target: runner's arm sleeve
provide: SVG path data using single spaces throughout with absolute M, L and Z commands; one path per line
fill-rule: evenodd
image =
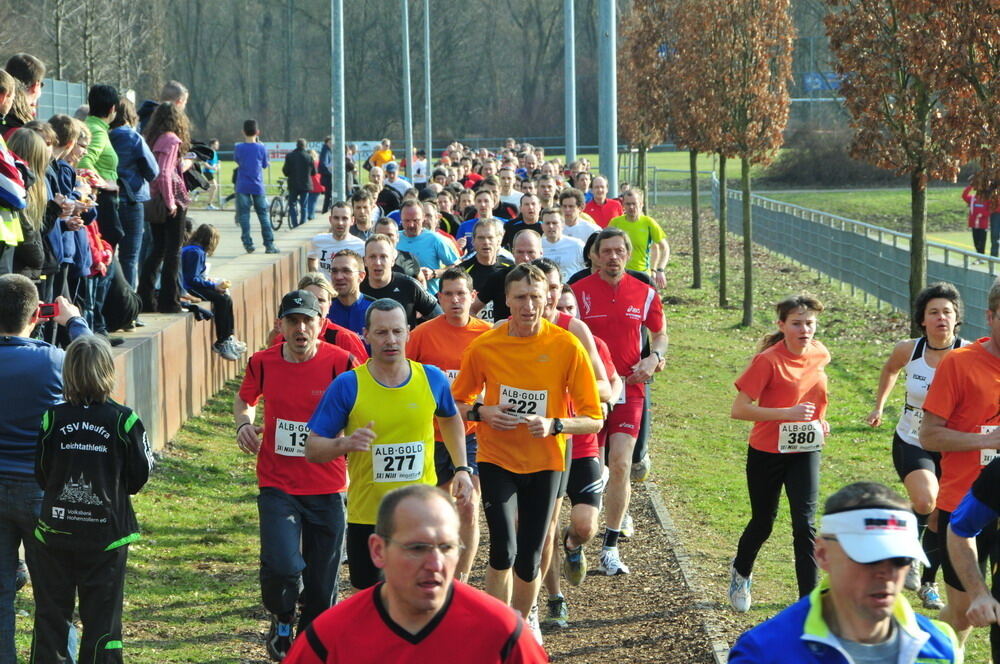
M 438 240 L 440 261 L 444 265 L 449 266 L 458 262 L 460 258 L 458 253 L 452 245 L 439 235 L 435 234 L 436 239 Z
M 358 391 L 357 375 L 351 371 L 339 375 L 327 388 L 316 410 L 307 425 L 309 430 L 319 436 L 326 438 L 334 438 L 346 425 L 349 414 L 356 400 Z
M 315 629 L 312 624 L 294 640 L 291 648 L 285 658 L 281 661 L 285 664 L 334 664 L 338 661 L 335 656 L 331 655 Z
M 981 473 L 953 513 L 949 522 L 952 531 L 958 536 L 971 539 L 977 536 L 990 523 L 996 520 L 1000 514 L 1000 465 L 992 461 Z
M 123 441 L 126 445 L 127 458 L 126 473 L 127 490 L 131 494 L 136 494 L 147 482 L 154 462 L 144 425 L 134 412 L 130 412 L 127 417 L 122 428 L 124 434 Z
M 445 374 L 438 367 L 431 365 L 423 365 L 432 392 L 435 398 L 436 406 L 435 415 L 438 417 L 451 417 L 458 414 L 457 407 L 451 391 L 451 387 Z
M 750 632 L 746 632 L 738 638 L 730 652 L 728 660 L 729 664 L 761 664 L 772 661 L 761 649 L 753 638 L 752 629 Z
M 757 402 L 773 375 L 773 367 L 765 356 L 758 354 L 751 361 L 749 365 L 742 375 L 738 377 L 734 384 L 738 391 L 743 392 L 749 396 L 751 400 Z
M 483 390 L 485 378 L 478 368 L 478 363 L 471 352 L 471 344 L 463 353 L 459 372 L 452 385 L 451 392 L 457 403 L 473 404 L 478 396 Z
M 256 406 L 262 393 L 263 389 L 262 381 L 263 377 L 259 360 L 256 354 L 248 361 L 243 381 L 237 395 L 248 405 L 252 407 Z
M 603 411 L 601 407 L 593 365 L 588 354 L 579 341 L 574 338 L 575 346 L 575 356 L 567 377 L 567 384 L 572 397 L 577 417 L 588 417 L 599 420 L 603 418 Z M 565 415 L 555 415 L 561 418 Z
M 420 287 L 418 283 L 414 283 L 414 302 L 416 311 L 420 313 L 422 317 L 421 321 L 425 321 L 443 313 L 442 309 L 434 296 L 430 295 L 427 291 Z
M 549 658 L 543 649 L 538 643 L 531 631 L 520 619 L 518 626 L 507 641 L 500 655 L 507 653 L 506 657 L 502 657 L 503 664 L 543 664 L 549 662 Z

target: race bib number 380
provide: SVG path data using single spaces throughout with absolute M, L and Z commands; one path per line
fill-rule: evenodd
M 818 419 L 808 422 L 786 422 L 780 424 L 778 446 L 779 453 L 792 453 L 816 451 L 822 449 L 824 441 L 824 435 L 821 423 Z
M 424 466 L 424 445 L 420 442 L 377 444 L 372 446 L 372 456 L 373 482 L 414 482 L 422 478 Z
M 507 412 L 523 421 L 529 416 L 534 415 L 545 417 L 547 413 L 548 390 L 527 390 L 504 385 L 500 385 L 499 405 L 509 405 L 513 406 Z
M 310 432 L 306 423 L 286 420 L 278 418 L 276 422 L 274 440 L 275 438 L 275 453 L 282 456 L 303 457 L 306 441 Z

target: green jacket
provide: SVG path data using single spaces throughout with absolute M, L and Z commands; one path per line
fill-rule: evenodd
M 84 155 L 80 159 L 77 167 L 95 170 L 103 178 L 112 183 L 116 182 L 118 178 L 117 169 L 119 159 L 111 144 L 108 134 L 109 124 L 102 119 L 95 116 L 88 116 L 85 122 L 91 133 L 91 140 Z

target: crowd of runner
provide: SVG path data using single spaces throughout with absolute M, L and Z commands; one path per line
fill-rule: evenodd
M 583 585 L 594 559 L 598 575 L 628 575 L 631 485 L 648 473 L 649 384 L 664 367 L 668 338 L 660 295 L 671 250 L 660 224 L 645 214 L 643 191 L 623 185 L 617 199 L 585 158 L 565 165 L 538 148 L 510 139 L 495 152 L 453 144 L 439 154 L 397 161 L 387 139 L 362 163 L 368 181 L 353 187 L 347 200 L 324 200 L 330 230 L 311 238 L 307 273 L 281 301 L 268 348 L 251 355 L 233 408 L 237 446 L 257 459 L 261 595 L 271 619 L 265 649 L 274 661 L 323 662 L 364 634 L 382 634 L 379 656 L 391 660 L 460 652 L 450 635 L 490 624 L 495 631 L 460 645 L 478 662 L 485 647 L 505 661 L 544 661 L 542 627 L 565 628 L 573 618 L 560 584 Z M 886 399 L 903 371 L 907 397 L 892 438 L 892 458 L 908 500 L 876 485 L 846 488 L 828 501 L 818 535 L 815 523 L 822 449 L 828 435 L 827 349 L 815 336 L 823 304 L 807 294 L 794 295 L 776 305 L 778 331 L 766 338 L 736 381 L 731 417 L 752 422 L 746 464 L 750 516 L 730 566 L 729 602 L 740 613 L 751 607 L 754 561 L 772 529 L 782 488 L 789 498 L 799 603 L 746 635 L 734 648 L 733 661 L 803 661 L 766 643 L 791 636 L 837 652 L 840 661 L 957 661 L 971 627 L 991 624 L 994 659 L 1000 661 L 1000 604 L 984 579 L 986 559 L 997 554 L 1000 393 L 1000 283 L 989 292 L 986 314 L 992 336 L 970 343 L 957 335 L 965 310 L 954 286 L 934 283 L 915 301 L 913 322 L 924 334 L 898 343 L 883 368 L 868 424 L 880 427 Z M 90 376 L 82 368 L 66 378 L 66 407 L 45 411 L 59 399 L 52 380 L 0 436 L 16 450 L 4 469 L 34 491 L 27 456 L 33 453 L 44 513 L 26 529 L 20 512 L 16 529 L 35 538 L 27 547 L 38 611 L 32 657 L 64 657 L 75 636 L 65 617 L 67 584 L 52 584 L 59 571 L 86 563 L 106 570 L 104 611 L 82 605 L 95 589 L 79 581 L 85 652 L 121 661 L 121 584 L 127 547 L 138 532 L 127 496 L 144 484 L 152 461 L 137 415 L 109 400 L 114 367 Z M 0 352 L 9 354 L 7 380 L 45 365 L 58 383 L 64 355 L 37 339 L 42 302 L 52 298 L 49 280 L 4 276 Z M 104 557 L 65 556 L 88 530 L 73 530 L 74 503 L 99 501 L 90 482 L 70 474 L 107 446 L 53 425 L 66 417 L 91 423 L 82 429 L 118 428 L 127 456 L 95 470 L 108 485 L 105 512 L 119 514 Z M 176 285 L 212 301 L 217 316 L 220 356 L 233 360 L 246 350 L 235 338 L 227 284 L 200 279 L 219 234 L 204 226 L 194 232 L 183 259 L 194 279 L 182 279 L 165 263 L 157 296 L 176 308 Z M 64 297 L 51 329 L 84 340 L 99 322 L 94 278 L 80 309 Z M 76 189 L 57 199 L 52 182 L 44 219 L 57 237 L 84 225 Z M 25 214 L 5 214 L 7 271 L 16 268 L 34 193 L 20 188 Z M 101 367 L 110 361 L 106 342 L 71 344 L 66 367 Z M 0 583 L 0 656 L 12 651 L 12 580 Z M 126 105 L 112 90 L 94 86 L 89 117 L 108 122 Z M 479 548 L 481 513 L 487 525 L 485 593 L 466 586 Z M 30 89 L 0 74 L 0 110 L 8 109 Z M 903 586 L 944 621 L 913 620 Z M 33 168 L 0 141 L 0 160 L 22 176 Z M 180 249 L 177 238 L 154 236 L 154 263 Z M 14 146 L 43 137 L 47 129 L 39 126 L 10 131 Z M 339 572 L 345 555 L 353 596 L 338 605 Z M 36 409 L 42 429 L 37 447 L 23 435 Z M 178 105 L 167 101 L 152 120 L 168 124 Z M 104 191 L 95 206 L 116 206 L 122 202 Z M 239 218 L 248 244 L 247 205 Z M 25 362 L 22 347 L 32 348 L 38 361 Z M 255 140 L 257 127 L 249 120 L 243 133 Z M 166 211 L 169 228 L 179 213 L 177 205 Z M 943 600 L 936 581 L 939 568 L 947 591 Z M 447 494 L 411 488 L 437 485 Z

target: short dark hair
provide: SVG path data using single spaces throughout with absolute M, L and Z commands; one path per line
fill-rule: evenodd
M 616 227 L 608 227 L 593 235 L 594 239 L 590 250 L 593 255 L 599 254 L 601 244 L 606 240 L 618 237 L 622 238 L 625 243 L 626 247 L 631 254 L 633 248 L 630 236 L 624 231 Z
M 38 309 L 38 290 L 32 281 L 23 275 L 11 273 L 0 276 L 0 334 L 19 334 L 28 324 Z
M 439 498 L 454 510 L 456 509 L 449 496 L 442 490 L 435 486 L 424 484 L 411 484 L 391 491 L 383 497 L 379 505 L 374 533 L 385 540 L 390 539 L 395 531 L 395 513 L 398 506 L 401 502 L 409 498 L 417 498 L 427 503 L 434 498 Z
M 399 309 L 403 314 L 404 321 L 407 320 L 406 310 L 399 301 L 389 298 L 380 298 L 371 303 L 365 313 L 365 329 L 370 328 L 371 324 L 372 311 L 380 311 L 387 312 Z
M 562 280 L 561 272 L 559 267 L 551 258 L 542 257 L 530 261 L 530 264 L 536 267 L 540 270 L 547 276 L 554 273 Z
M 25 53 L 18 53 L 11 56 L 6 63 L 4 69 L 28 88 L 42 81 L 46 73 L 46 66 L 40 59 L 32 55 Z
M 113 86 L 105 84 L 96 84 L 91 87 L 88 93 L 88 97 L 89 115 L 101 118 L 108 116 L 115 107 L 119 104 L 120 98 L 117 89 Z
M 560 204 L 566 199 L 570 198 L 574 198 L 577 202 L 578 207 L 583 208 L 585 204 L 585 195 L 578 189 L 570 187 L 571 188 L 566 188 L 561 191 L 558 196 L 558 200 Z
M 505 278 L 504 285 L 505 294 L 508 291 L 512 283 L 519 281 L 527 281 L 530 283 L 547 283 L 545 275 L 538 267 L 529 263 L 523 263 L 512 268 Z
M 365 189 L 361 188 L 353 192 L 350 197 L 351 204 L 355 203 L 367 201 L 372 201 L 373 199 L 372 195 Z
M 471 275 L 461 268 L 453 267 L 446 269 L 439 279 L 440 283 L 447 281 L 460 280 L 465 281 L 470 291 L 473 289 L 473 281 Z
M 243 132 L 244 136 L 254 136 L 259 133 L 257 121 L 254 119 L 244 120 L 243 127 Z
M 918 328 L 922 328 L 927 304 L 933 299 L 946 299 L 952 302 L 956 310 L 957 326 L 961 324 L 964 311 L 961 295 L 955 286 L 946 282 L 938 282 L 928 286 L 918 293 L 913 305 L 912 322 Z
M 824 505 L 824 515 L 861 509 L 878 508 L 912 512 L 909 502 L 892 489 L 880 483 L 867 481 L 863 481 L 850 484 L 842 488 L 827 498 Z
M 300 138 L 296 140 L 296 148 L 299 149 L 305 148 L 307 146 L 307 142 L 305 138 Z

